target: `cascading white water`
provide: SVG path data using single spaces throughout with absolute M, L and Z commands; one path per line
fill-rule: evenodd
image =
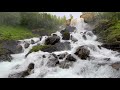
M 71 44 L 72 49 L 67 51 L 62 51 L 54 52 L 56 55 L 64 52 L 68 52 L 68 53 L 73 55 L 74 52 L 78 46 L 86 45 L 89 46 L 90 53 L 90 57 L 91 56 L 95 57 L 88 60 L 82 60 L 76 56 L 74 56 L 77 60 L 78 61 L 74 62 L 74 65 L 68 69 L 63 69 L 59 67 L 47 67 L 47 65 L 46 64 L 50 55 L 48 52 L 44 52 L 40 51 L 31 53 L 27 58 L 24 58 L 24 57 L 32 47 L 38 44 L 44 44 L 45 38 L 48 36 L 44 36 L 41 41 L 33 45 L 30 45 L 30 47 L 26 49 L 24 49 L 24 53 L 12 55 L 13 59 L 12 62 L 1 62 L 0 65 L 0 78 L 7 78 L 9 74 L 16 73 L 22 71 L 24 71 L 31 62 L 32 62 L 35 64 L 34 73 L 32 73 L 28 76 L 25 78 L 108 78 L 112 77 L 114 78 L 120 76 L 120 72 L 119 70 L 117 71 L 110 66 L 110 64 L 115 62 L 120 61 L 120 57 L 116 57 L 116 55 L 119 53 L 117 52 L 103 48 L 99 49 L 97 45 L 101 45 L 101 43 L 95 40 L 98 38 L 90 31 L 87 31 L 92 34 L 94 35 L 90 36 L 87 34 L 86 33 L 87 40 L 84 40 L 81 32 L 85 32 L 86 31 L 85 29 L 87 25 L 87 24 L 83 22 L 83 19 L 77 19 L 77 21 L 76 28 L 78 29 L 70 34 L 79 41 L 75 42 L 75 43 L 70 40 L 69 40 Z M 31 39 L 27 39 L 25 40 L 20 40 L 22 41 L 22 45 L 24 45 L 24 41 L 29 42 L 30 42 Z M 109 61 L 104 60 L 104 58 L 111 58 L 111 60 Z M 31 38 L 35 41 L 37 41 L 40 39 L 38 38 Z M 61 36 L 60 32 L 56 32 L 57 35 L 61 37 Z M 97 64 L 108 63 L 105 65 L 99 65 Z M 42 55 L 46 55 L 46 58 L 42 58 Z M 61 42 L 64 42 L 64 40 L 61 40 Z

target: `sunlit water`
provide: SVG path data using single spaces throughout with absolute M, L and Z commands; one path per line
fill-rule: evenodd
M 30 45 L 30 47 L 26 49 L 24 49 L 24 53 L 12 55 L 13 59 L 12 62 L 1 62 L 0 65 L 0 77 L 3 78 L 7 78 L 9 74 L 16 73 L 22 71 L 24 71 L 31 62 L 33 62 L 35 65 L 34 73 L 32 73 L 28 76 L 25 78 L 111 78 L 111 77 L 115 78 L 119 76 L 120 76 L 120 71 L 117 71 L 110 66 L 111 63 L 115 62 L 120 61 L 120 57 L 118 57 L 114 56 L 118 54 L 119 53 L 114 51 L 106 49 L 105 48 L 99 49 L 97 45 L 101 45 L 101 43 L 95 40 L 98 38 L 95 35 L 91 36 L 87 35 L 87 40 L 84 40 L 81 32 L 85 32 L 86 30 L 84 29 L 88 26 L 86 25 L 88 24 L 84 23 L 83 19 L 77 19 L 77 21 L 76 28 L 77 28 L 76 32 L 72 32 L 71 35 L 75 38 L 79 40 L 76 42 L 75 43 L 70 40 L 69 40 L 71 44 L 72 49 L 67 51 L 54 52 L 55 54 L 59 54 L 64 52 L 68 52 L 68 53 L 73 55 L 73 54 L 78 46 L 85 45 L 93 47 L 95 50 L 91 49 L 93 48 L 88 48 L 90 51 L 90 56 L 96 57 L 90 60 L 82 60 L 77 57 L 78 56 L 74 56 L 77 60 L 78 61 L 74 62 L 73 66 L 68 69 L 64 69 L 57 67 L 47 67 L 46 63 L 47 63 L 49 55 L 51 55 L 47 52 L 44 52 L 40 51 L 31 53 L 27 58 L 24 58 L 24 57 L 33 46 L 37 45 L 37 42 L 36 44 L 32 45 Z M 39 40 L 39 38 L 31 38 L 35 41 L 39 41 L 38 43 L 40 44 L 44 44 L 45 38 L 48 36 L 44 36 L 40 42 Z M 24 43 L 24 41 L 29 42 L 30 42 L 31 39 L 27 39 L 23 40 L 20 40 L 23 42 L 22 45 L 23 47 Z M 106 63 L 108 64 L 104 65 L 99 66 L 98 63 Z M 111 58 L 111 60 L 109 61 L 104 60 L 104 58 Z M 56 32 L 57 35 L 61 37 L 61 36 L 60 32 Z M 46 55 L 47 56 L 46 58 L 42 58 L 42 55 Z M 64 40 L 61 40 L 61 42 L 64 42 Z M 91 31 L 88 32 L 92 33 Z

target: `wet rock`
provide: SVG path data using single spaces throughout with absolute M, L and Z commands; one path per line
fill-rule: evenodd
M 61 43 L 56 43 L 55 46 L 57 50 L 57 51 L 70 50 L 71 48 L 70 42 L 59 42 Z
M 57 43 L 54 45 L 37 45 L 33 47 L 32 48 L 25 56 L 25 59 L 30 53 L 34 52 L 37 52 L 41 50 L 41 51 L 46 52 L 52 53 L 53 52 L 57 51 L 70 50 L 71 49 L 70 42 L 59 42 L 61 43 Z
M 58 43 L 54 44 L 56 45 L 49 45 L 51 46 L 41 51 L 52 52 L 57 51 L 70 50 L 71 48 L 70 42 L 60 42 Z
M 35 44 L 35 42 L 32 38 L 31 43 L 31 44 Z
M 45 41 L 45 45 L 53 45 L 59 42 L 60 42 L 60 37 L 58 36 L 50 36 L 52 37 L 48 37 Z
M 7 77 L 9 78 L 23 78 L 21 76 L 23 75 L 24 71 L 23 70 L 22 72 L 11 74 Z
M 59 59 L 61 59 L 65 58 L 66 54 L 67 56 L 68 54 L 66 51 L 65 53 L 57 55 Z
M 102 46 L 98 45 L 98 48 L 101 49 L 101 47 Z
M 115 70 L 119 70 L 120 66 L 120 62 L 116 62 L 116 63 L 111 64 L 112 68 L 117 69 Z
M 116 43 L 105 43 L 100 46 L 102 47 L 116 51 L 120 51 L 120 44 Z
M 52 54 L 54 58 L 58 59 L 57 55 L 53 53 Z
M 11 74 L 7 77 L 10 78 L 23 78 L 29 75 L 30 75 L 31 71 L 33 70 L 35 65 L 33 64 L 35 63 L 30 63 L 27 68 L 27 70 L 17 73 L 13 74 Z
M 70 33 L 68 32 L 64 32 L 62 35 L 62 39 L 65 40 L 70 40 Z
M 32 71 L 30 70 L 34 69 L 34 65 L 35 67 L 34 63 L 30 63 L 28 66 L 28 69 L 26 69 Z
M 70 53 L 66 58 L 65 60 L 68 61 L 76 61 L 76 60 Z
M 87 40 L 87 37 L 84 35 L 82 36 L 84 40 Z
M 0 62 L 3 61 L 9 61 L 9 63 L 12 59 L 12 56 L 10 55 L 11 51 L 8 50 L 3 48 L 0 48 Z
M 84 59 L 86 60 L 89 56 L 90 52 L 90 50 L 88 50 L 85 46 L 82 46 L 78 47 L 78 48 L 74 54 L 78 56 L 79 58 Z
M 41 50 L 41 51 L 46 52 L 52 53 L 53 52 L 57 51 L 57 48 L 53 45 L 37 45 L 33 47 L 32 48 L 25 56 L 25 59 L 30 53 L 35 52 L 37 52 Z
M 23 51 L 23 47 L 21 45 L 17 45 L 16 48 L 16 53 L 22 53 Z
M 42 36 L 40 36 L 39 38 L 40 42 L 42 40 Z
M 44 55 L 41 57 L 46 58 L 46 56 Z
M 72 60 L 71 62 L 67 61 L 62 61 L 59 63 L 59 67 L 63 69 L 69 69 L 73 64 Z
M 54 46 L 50 46 L 46 48 L 44 48 L 40 51 L 47 52 L 51 53 L 57 51 L 57 48 Z
M 0 55 L 0 61 L 9 61 L 9 63 L 12 59 L 12 56 L 9 54 L 5 54 L 7 55 Z
M 24 45 L 24 48 L 28 48 L 30 45 L 30 44 L 26 42 Z
M 8 40 L 0 42 L 2 48 L 6 49 L 12 52 L 9 54 L 15 54 L 22 53 L 23 52 L 23 48 L 19 43 L 19 42 L 13 40 L 9 40 L 7 41 Z
M 112 59 L 108 58 L 104 58 L 105 61 L 110 61 Z
M 53 54 L 49 57 L 48 63 L 47 61 L 47 66 L 50 67 L 54 67 L 58 65 L 59 63 L 59 61 L 57 55 Z

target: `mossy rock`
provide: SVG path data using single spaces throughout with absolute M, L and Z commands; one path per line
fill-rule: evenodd
M 34 52 L 36 52 L 40 50 L 43 51 L 48 48 L 53 47 L 50 45 L 37 45 L 39 46 L 35 46 L 29 51 Z
M 69 40 L 70 38 L 70 33 L 66 31 L 62 34 L 62 36 L 63 38 L 61 39 L 65 40 Z
M 53 45 L 39 45 L 32 47 L 32 49 L 24 56 L 27 57 L 30 53 L 35 52 L 37 52 L 41 50 L 41 51 L 46 52 L 53 53 L 51 52 L 57 51 L 56 47 Z
M 45 41 L 45 45 L 55 45 L 55 44 L 60 42 L 60 37 L 58 36 L 50 36 L 52 37 L 48 37 Z
M 11 51 L 10 55 L 11 54 L 15 54 L 22 53 L 23 52 L 23 48 L 19 43 L 19 41 L 13 40 L 0 40 L 0 47 L 3 48 L 4 48 Z

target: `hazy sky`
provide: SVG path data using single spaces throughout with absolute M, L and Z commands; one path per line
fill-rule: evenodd
M 79 18 L 82 13 L 80 12 L 48 12 L 46 13 L 50 13 L 54 15 L 59 16 L 61 17 L 65 15 L 68 20 L 69 18 L 70 13 L 71 14 L 75 17 L 73 18 Z

